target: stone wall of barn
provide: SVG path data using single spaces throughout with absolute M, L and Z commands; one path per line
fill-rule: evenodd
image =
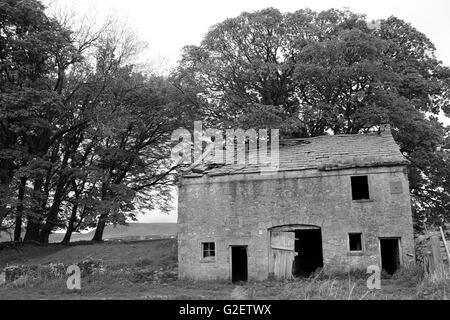
M 268 277 L 269 250 L 269 229 L 273 227 L 294 224 L 314 225 L 322 228 L 323 256 L 326 267 L 346 271 L 350 269 L 363 269 L 370 265 L 381 265 L 379 238 L 400 237 L 402 265 L 414 262 L 414 246 L 412 216 L 406 167 L 381 167 L 321 172 L 316 170 L 292 172 L 280 172 L 272 176 L 262 176 L 258 174 L 184 178 L 180 184 L 179 194 L 178 221 L 179 274 L 181 278 L 208 280 L 217 279 L 231 279 L 230 246 L 248 246 L 248 271 L 249 279 L 263 280 Z M 369 180 L 370 200 L 362 201 L 352 201 L 351 176 L 368 174 Z M 362 233 L 364 252 L 356 254 L 349 251 L 348 233 Z M 202 242 L 216 242 L 216 259 L 202 260 Z

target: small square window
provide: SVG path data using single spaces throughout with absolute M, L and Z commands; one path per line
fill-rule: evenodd
M 202 243 L 203 254 L 203 258 L 214 258 L 215 256 L 215 243 L 213 242 L 210 242 L 206 243 Z
M 369 192 L 368 177 L 369 176 L 358 176 L 356 177 L 351 177 L 352 196 L 354 201 L 361 200 L 370 200 Z
M 362 242 L 362 234 L 360 233 L 352 233 L 350 234 L 349 235 L 349 248 L 351 252 L 361 252 L 363 251 Z

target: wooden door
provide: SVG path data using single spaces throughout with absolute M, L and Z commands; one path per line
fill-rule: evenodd
M 271 259 L 270 272 L 274 274 L 277 279 L 289 279 L 293 277 L 292 273 L 294 260 L 296 255 L 295 248 L 295 232 L 284 232 L 272 231 L 271 234 L 270 244 L 271 254 Z

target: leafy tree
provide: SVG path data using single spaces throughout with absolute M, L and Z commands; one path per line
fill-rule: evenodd
M 186 46 L 179 68 L 173 75 L 181 91 L 195 92 L 197 102 L 207 120 L 223 127 L 279 127 L 284 137 L 307 137 L 328 134 L 351 134 L 368 131 L 383 123 L 391 123 L 394 136 L 405 156 L 411 161 L 410 178 L 417 226 L 421 227 L 426 222 L 441 222 L 449 217 L 450 204 L 448 178 L 448 149 L 444 148 L 446 138 L 448 147 L 448 130 L 435 118 L 441 111 L 450 116 L 449 93 L 450 70 L 434 57 L 435 48 L 428 38 L 406 22 L 394 17 L 380 21 L 379 27 L 372 28 L 364 16 L 345 10 L 330 10 L 319 12 L 304 10 L 284 14 L 272 8 L 250 13 L 246 12 L 235 18 L 228 19 L 210 29 L 200 46 Z
M 108 23 L 96 31 L 88 26 L 74 32 L 67 28 L 68 23 L 61 23 L 45 15 L 45 8 L 36 0 L 13 1 L 0 0 L 0 226 L 14 229 L 14 241 L 21 241 L 23 225 L 26 229 L 24 240 L 47 243 L 51 233 L 58 229 L 66 229 L 65 242 L 69 242 L 74 231 L 97 227 L 94 239 L 101 242 L 104 228 L 108 224 L 124 224 L 135 217 L 136 211 L 144 208 L 168 210 L 171 198 L 170 187 L 174 181 L 169 161 L 169 133 L 177 126 L 179 106 L 174 89 L 165 78 L 145 75 L 136 71 L 130 62 L 141 46 L 134 36 Z
M 102 240 L 102 235 L 106 223 L 124 223 L 128 219 L 134 219 L 136 210 L 151 210 L 158 207 L 164 211 L 169 209 L 168 203 L 171 198 L 170 187 L 173 182 L 173 170 L 170 166 L 170 134 L 176 128 L 178 121 L 175 115 L 177 111 L 176 105 L 171 100 L 173 90 L 164 79 L 158 78 L 145 79 L 141 74 L 131 72 L 130 68 L 124 68 L 120 77 L 112 87 L 108 101 L 114 108 L 115 117 L 105 113 L 103 123 L 106 137 L 97 147 L 98 160 L 95 164 L 101 173 L 101 184 L 98 191 L 103 209 L 96 227 L 96 232 L 93 240 L 98 241 Z
M 34 198 L 36 210 L 34 217 L 29 217 L 27 233 L 30 239 L 36 239 L 38 235 L 38 229 L 34 227 L 42 217 L 40 212 L 43 202 L 40 188 L 43 184 L 43 171 L 48 164 L 48 158 L 47 153 L 54 142 L 73 129 L 63 126 L 63 120 L 67 115 L 65 111 L 61 106 L 61 86 L 64 81 L 64 71 L 78 58 L 70 40 L 70 32 L 64 29 L 56 22 L 48 18 L 43 11 L 43 6 L 37 1 L 19 1 L 1 0 L 0 5 L 0 59 L 1 63 L 0 84 L 0 115 L 1 129 L 0 136 L 5 140 L 2 144 L 2 157 L 7 173 L 3 174 L 10 180 L 3 178 L 3 185 L 9 185 L 13 176 L 13 171 L 26 163 L 31 168 L 30 177 L 24 176 L 19 177 L 22 181 L 21 186 L 26 185 L 26 181 L 31 177 L 34 181 Z

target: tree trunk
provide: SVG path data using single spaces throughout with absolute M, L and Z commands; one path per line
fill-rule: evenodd
M 1 231 L 3 221 L 6 217 L 8 213 L 8 209 L 6 203 L 2 198 L 7 195 L 2 194 L 3 190 L 8 190 L 11 184 L 13 177 L 13 164 L 11 160 L 0 159 L 0 229 Z M 3 144 L 0 144 L 0 147 L 7 147 Z M 6 137 L 0 137 L 1 139 Z
M 56 223 L 57 216 L 60 209 L 61 199 L 61 198 L 60 194 L 56 194 L 54 200 L 54 201 L 47 216 L 46 221 L 40 232 L 39 237 L 39 241 L 42 243 L 47 244 L 49 241 L 49 237 L 53 230 L 54 230 Z
M 6 206 L 4 206 L 0 204 L 0 231 L 2 228 L 3 219 L 6 217 L 7 210 Z
M 51 229 L 50 231 L 47 227 L 43 226 L 40 231 L 39 234 L 39 242 L 43 244 L 48 244 L 49 242 L 49 237 L 51 233 Z
M 27 226 L 24 240 L 25 242 L 30 241 L 40 242 L 39 241 L 39 239 L 40 223 L 36 220 L 28 218 Z
M 103 235 L 104 229 L 106 225 L 106 221 L 108 216 L 108 214 L 104 214 L 100 215 L 99 219 L 94 236 L 92 240 L 93 241 L 102 242 L 103 240 Z
M 69 227 L 66 232 L 64 238 L 61 243 L 64 244 L 69 244 L 70 242 L 73 231 L 73 223 L 69 222 Z
M 39 240 L 40 230 L 43 217 L 43 210 L 42 205 L 43 201 L 42 200 L 41 191 L 43 184 L 43 178 L 41 177 L 35 180 L 33 191 L 33 199 L 36 204 L 33 208 L 33 214 L 28 216 L 27 223 L 26 232 L 24 241 L 34 241 L 38 242 Z
M 64 154 L 64 158 L 61 167 L 61 173 L 60 173 L 53 198 L 53 202 L 51 207 L 46 217 L 45 225 L 43 227 L 40 233 L 40 242 L 47 244 L 49 240 L 49 236 L 54 229 L 57 223 L 57 219 L 61 204 L 63 200 L 65 187 L 66 187 L 68 176 L 64 173 L 70 156 L 70 149 Z
M 25 190 L 26 186 L 27 178 L 21 178 L 20 185 L 19 184 L 18 199 L 19 203 L 17 207 L 14 235 L 14 241 L 19 243 L 22 239 L 22 221 L 24 205 L 23 203 L 25 194 Z
M 70 243 L 71 237 L 74 230 L 74 226 L 76 221 L 76 216 L 78 208 L 78 204 L 76 202 L 73 206 L 71 214 L 71 218 L 70 218 L 66 233 L 65 234 L 64 238 L 61 243 L 66 244 Z

